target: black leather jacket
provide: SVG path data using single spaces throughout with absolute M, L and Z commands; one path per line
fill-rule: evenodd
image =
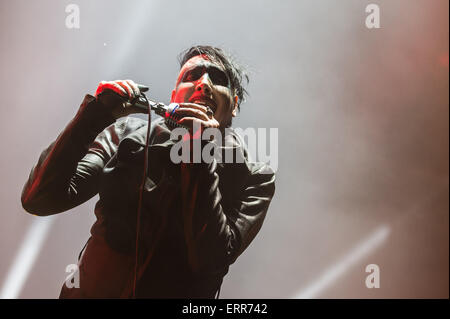
M 170 131 L 162 121 L 154 121 L 152 125 L 148 152 L 149 168 L 142 199 L 140 229 L 137 296 L 149 298 L 213 298 L 230 266 L 251 242 L 261 227 L 275 189 L 273 172 L 266 164 L 249 162 L 247 152 L 240 137 L 235 133 L 227 137 L 225 143 L 246 159 L 243 163 L 225 164 L 221 163 L 175 164 L 169 158 L 170 147 L 176 142 L 170 139 Z M 93 96 L 87 94 L 75 117 L 53 143 L 42 152 L 38 162 L 32 170 L 22 192 L 22 206 L 30 213 L 42 216 L 56 214 L 70 209 L 88 200 L 98 193 L 100 198 L 95 207 L 97 219 L 91 230 L 91 236 L 79 262 L 80 272 L 80 288 L 67 288 L 64 284 L 60 297 L 130 297 L 134 271 L 137 214 L 139 198 L 139 187 L 142 183 L 147 121 L 138 118 L 126 117 L 114 121 L 104 106 L 97 102 Z

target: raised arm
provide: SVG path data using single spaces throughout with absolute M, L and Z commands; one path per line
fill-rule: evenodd
M 105 164 L 115 152 L 121 136 L 127 126 L 128 118 L 123 118 L 112 125 L 117 118 L 140 111 L 130 107 L 126 108 L 123 104 L 125 100 L 122 95 L 131 99 L 140 92 L 132 80 L 128 87 L 134 86 L 133 90 L 120 90 L 114 86 L 123 81 L 101 82 L 97 90 L 96 96 L 86 95 L 75 117 L 52 144 L 42 152 L 37 164 L 33 168 L 23 189 L 21 199 L 23 208 L 28 212 L 37 215 L 44 216 L 60 213 L 72 208 L 88 200 L 98 192 L 98 178 Z

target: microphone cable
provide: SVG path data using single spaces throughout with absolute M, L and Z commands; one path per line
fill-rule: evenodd
M 157 103 L 147 99 L 146 95 L 141 91 L 140 95 L 130 104 L 148 112 L 148 122 L 144 155 L 144 164 L 142 180 L 139 191 L 138 207 L 136 224 L 135 255 L 135 261 L 133 279 L 132 298 L 136 300 L 136 291 L 138 278 L 139 254 L 139 244 L 140 226 L 143 196 L 146 180 L 148 174 L 149 160 L 148 155 L 151 126 L 151 111 L 154 110 L 156 114 L 163 117 L 167 126 L 171 130 L 176 127 L 183 128 L 189 131 L 189 127 L 176 123 L 180 118 L 175 112 L 178 107 L 179 109 L 179 104 L 175 103 L 172 103 L 167 106 L 160 102 Z
M 142 203 L 143 193 L 147 176 L 148 166 L 148 156 L 149 140 L 151 128 L 151 107 L 144 93 L 142 91 L 139 97 L 145 99 L 148 112 L 148 123 L 147 128 L 145 148 L 144 155 L 144 164 L 142 181 L 140 186 L 139 195 L 137 215 L 136 226 L 135 254 L 135 263 L 134 268 L 133 281 L 132 298 L 136 300 L 137 275 L 138 271 L 139 259 L 138 261 L 139 253 L 139 246 L 140 224 L 141 217 Z

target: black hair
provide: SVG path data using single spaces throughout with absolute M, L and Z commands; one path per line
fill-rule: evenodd
M 249 83 L 249 77 L 247 72 L 243 66 L 236 62 L 234 57 L 220 48 L 209 46 L 196 45 L 180 53 L 178 58 L 180 65 L 180 69 L 190 59 L 195 56 L 201 55 L 205 55 L 212 61 L 217 62 L 223 66 L 231 84 L 231 88 L 238 97 L 238 110 L 240 110 L 240 104 L 245 100 L 248 95 L 248 91 L 244 87 L 244 82 Z

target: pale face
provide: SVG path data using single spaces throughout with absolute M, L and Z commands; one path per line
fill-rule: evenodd
M 214 118 L 219 122 L 220 126 L 224 127 L 231 123 L 231 118 L 236 116 L 238 98 L 231 88 L 229 80 L 222 66 L 214 62 L 209 60 L 207 56 L 203 55 L 199 55 L 191 58 L 184 64 L 180 71 L 175 88 L 172 92 L 171 102 L 178 103 L 194 103 L 209 106 L 212 110 L 214 114 Z

